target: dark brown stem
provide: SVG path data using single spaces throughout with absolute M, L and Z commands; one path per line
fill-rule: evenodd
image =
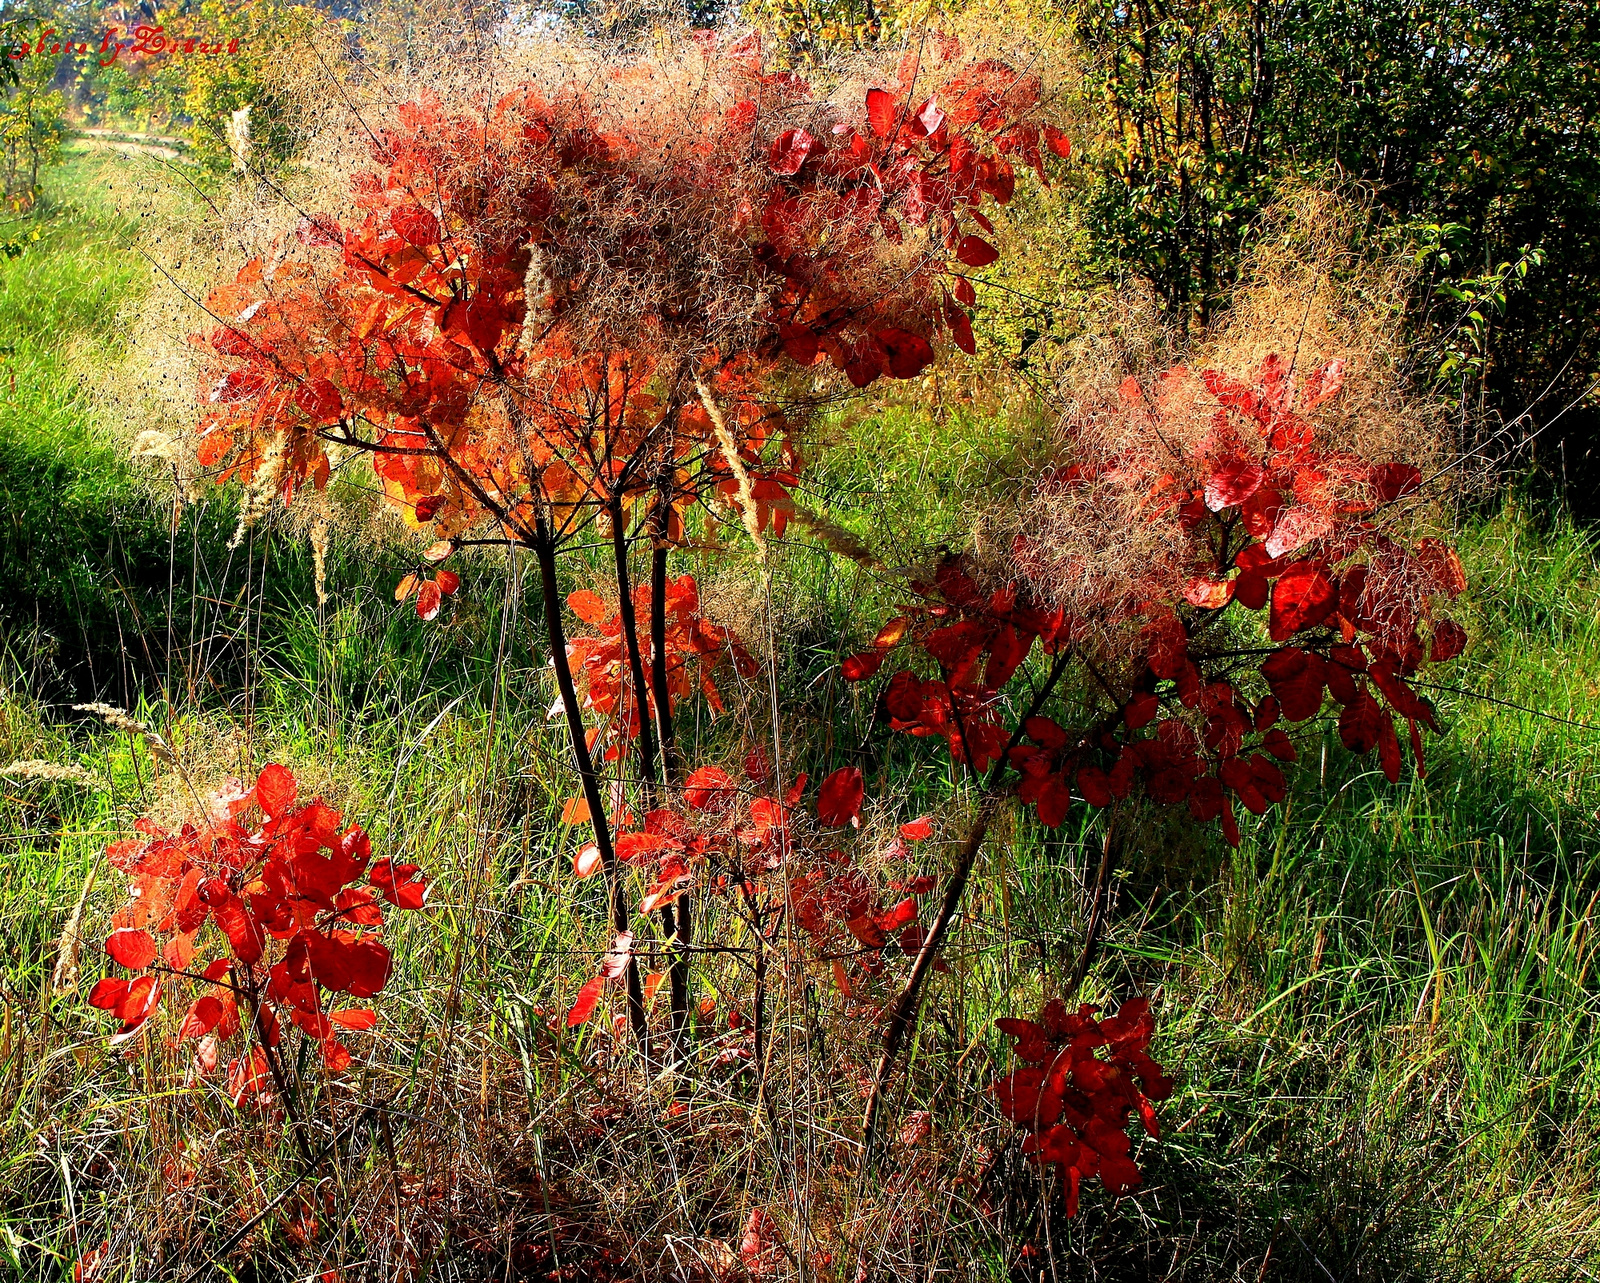
M 1090 916 L 1082 951 L 1066 992 L 1076 997 L 1094 960 L 1116 858 L 1114 839 L 1117 815 L 1114 809 L 1104 837 L 1102 857 L 1096 882 Z
M 652 697 L 647 686 L 634 609 L 625 518 L 620 496 L 614 496 L 609 506 L 612 522 L 613 553 L 618 584 L 624 645 L 628 661 L 638 723 L 641 780 L 646 810 L 655 805 L 658 784 L 656 743 L 650 712 Z M 687 910 L 679 912 L 670 904 L 661 907 L 660 918 L 664 938 L 674 942 L 674 959 L 671 970 L 672 1006 L 671 1041 L 674 1057 L 681 1056 L 677 997 L 681 983 L 677 974 L 684 941 L 675 939 L 688 922 Z M 652 551 L 652 603 L 661 595 L 654 587 L 655 555 Z M 663 649 L 663 641 L 652 636 L 652 653 L 659 654 Z M 657 614 L 652 606 L 652 625 Z M 655 697 L 658 704 L 662 697 L 658 692 Z M 666 724 L 670 731 L 670 715 Z
M 650 607 L 651 692 L 654 706 L 654 714 L 665 779 L 669 785 L 675 785 L 681 776 L 681 762 L 676 746 L 667 669 L 665 604 L 669 548 L 666 538 L 667 514 L 670 504 L 669 495 L 662 491 L 651 513 L 649 530 L 652 544 Z
M 260 1044 L 280 1100 L 290 1121 L 297 1145 L 308 1164 L 311 1160 L 310 1144 L 280 1061 L 270 1038 L 270 1030 L 263 1013 L 251 967 L 247 965 L 230 968 L 234 991 L 243 993 L 250 1008 L 252 1028 Z M 244 981 L 239 980 L 242 971 Z
M 752 1008 L 753 1054 L 757 1075 L 757 1103 L 766 1113 L 769 1125 L 776 1136 L 778 1123 L 775 1105 L 767 1091 L 767 1032 L 766 1001 L 768 985 L 767 922 L 748 882 L 741 880 L 740 889 L 755 939 L 754 974 Z
M 1047 679 L 1037 691 L 984 782 L 977 816 L 946 884 L 941 905 L 918 952 L 906 984 L 892 1006 L 871 1093 L 863 1115 L 863 1172 L 870 1167 L 877 1121 L 900 1048 L 915 1024 L 923 987 L 957 911 L 973 867 L 1002 794 L 1000 788 L 1011 749 L 1020 744 L 1028 720 L 1037 715 L 1064 672 L 1071 653 L 1064 648 L 1055 655 Z M 972 761 L 953 692 L 950 705 L 957 721 L 967 762 Z
M 882 1051 L 876 1070 L 874 1085 L 863 1116 L 863 1168 L 870 1166 L 877 1121 L 883 1098 L 902 1044 L 913 1026 L 924 982 L 935 961 L 949 928 L 956 915 L 973 867 L 1000 798 L 998 793 L 990 791 L 983 796 L 976 819 L 947 882 L 943 899 L 914 962 L 911 974 L 891 1008 Z
M 612 527 L 612 541 L 620 604 L 620 614 L 637 718 L 641 777 L 647 808 L 654 805 L 657 777 L 656 745 L 649 714 L 649 700 L 634 611 L 625 516 L 620 497 L 614 495 L 609 505 Z
M 532 548 L 539 567 L 547 633 L 559 691 L 566 717 L 569 743 L 591 819 L 596 846 L 599 851 L 608 886 L 612 923 L 617 933 L 628 932 L 632 915 L 624 894 L 619 864 L 613 847 L 605 805 L 587 743 L 586 733 L 567 655 L 553 541 L 542 521 Z M 642 1054 L 649 1060 L 649 1035 L 636 956 L 630 954 L 625 978 L 628 996 L 629 1019 Z
M 662 480 L 648 521 L 652 548 L 650 607 L 651 692 L 665 783 L 670 787 L 681 782 L 681 760 L 675 740 L 667 667 L 665 603 L 669 548 L 667 534 L 671 501 L 670 480 Z M 692 898 L 687 892 L 678 898 L 675 924 L 676 944 L 669 970 L 671 1037 L 675 1055 L 681 1060 L 685 1054 L 689 1012 L 689 947 L 692 942 Z

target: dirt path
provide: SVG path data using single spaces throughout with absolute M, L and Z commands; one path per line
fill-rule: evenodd
M 190 163 L 187 155 L 188 143 L 182 138 L 101 128 L 85 128 L 74 131 L 71 137 L 73 141 L 85 144 L 87 149 L 98 151 L 114 151 L 120 154 L 134 156 L 147 156 L 166 161 Z

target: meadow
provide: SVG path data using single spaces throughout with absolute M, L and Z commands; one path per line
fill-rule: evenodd
M 671 1084 L 641 1077 L 608 1019 L 568 1031 L 564 1014 L 604 929 L 604 888 L 570 880 L 576 833 L 559 816 L 572 791 L 524 566 L 490 555 L 473 560 L 449 624 L 428 627 L 388 592 L 406 562 L 397 538 L 335 538 L 320 605 L 304 536 L 261 523 L 233 543 L 237 501 L 224 491 L 176 497 L 159 458 L 134 461 L 106 374 L 139 355 L 120 314 L 151 277 L 116 197 L 139 160 L 78 154 L 57 173 L 21 256 L 0 264 L 0 539 L 7 571 L 0 760 L 65 763 L 83 779 L 7 778 L 1 791 L 0 1268 L 20 1278 L 513 1278 L 728 1277 L 751 1209 L 767 1207 L 794 1250 L 782 1267 L 815 1278 L 1574 1280 L 1600 1271 L 1600 1054 L 1592 924 L 1600 889 L 1600 547 L 1559 508 L 1514 482 L 1457 515 L 1472 646 L 1429 693 L 1442 713 L 1426 776 L 1391 785 L 1327 726 L 1303 751 L 1285 804 L 1246 824 L 1239 850 L 1149 821 L 1118 878 L 1088 1001 L 1150 994 L 1158 1019 L 1152 1054 L 1179 1078 L 1158 1141 L 1138 1144 L 1144 1189 L 1118 1201 L 1097 1189 L 1072 1222 L 1052 1214 L 988 1090 L 1008 1059 L 994 1023 L 1060 991 L 1082 944 L 1102 833 L 1092 816 L 1052 832 L 1008 813 L 989 842 L 893 1104 L 899 1119 L 927 1109 L 932 1132 L 901 1131 L 884 1168 L 858 1181 L 844 1162 L 861 1097 L 830 1044 L 866 1039 L 867 1016 L 823 1012 L 798 982 L 778 1001 L 771 1097 L 761 1101 L 736 1055 L 740 957 L 708 954 L 694 978 L 702 1072 L 685 1111 Z M 190 776 L 209 785 L 273 760 L 369 828 L 376 849 L 420 864 L 436 879 L 426 909 L 390 932 L 398 963 L 377 1037 L 326 1109 L 339 1124 L 310 1172 L 278 1129 L 205 1084 L 154 1093 L 186 1057 L 155 1037 L 114 1049 L 83 995 L 102 969 L 94 950 L 120 893 L 101 853 L 140 814 L 181 815 Z M 838 520 L 931 542 L 961 531 L 964 493 L 1005 423 L 885 399 L 840 416 L 813 485 Z M 871 713 L 835 675 L 867 603 L 893 594 L 856 565 L 795 537 L 774 546 L 784 587 L 767 645 L 818 777 L 864 734 Z M 881 827 L 932 809 L 940 840 L 956 836 L 969 803 L 936 756 L 895 745 L 874 766 L 903 813 L 865 817 Z M 69 705 L 115 702 L 165 737 L 184 771 Z M 736 612 L 753 572 L 702 558 L 705 594 Z M 693 740 L 715 749 L 738 732 L 700 710 Z M 896 506 L 914 476 L 917 506 Z

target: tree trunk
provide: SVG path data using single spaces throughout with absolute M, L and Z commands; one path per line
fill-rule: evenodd
M 618 862 L 612 842 L 607 813 L 590 752 L 568 659 L 556 573 L 555 548 L 542 520 L 532 549 L 539 567 L 548 638 L 567 725 L 569 742 L 586 802 L 607 882 L 613 928 L 619 933 L 629 930 L 631 918 Z M 648 1059 L 649 1039 L 637 959 L 630 955 L 626 972 L 629 1018 L 642 1054 Z

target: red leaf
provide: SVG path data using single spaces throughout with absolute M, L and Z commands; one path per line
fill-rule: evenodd
M 107 977 L 97 982 L 88 999 L 90 1005 L 101 1010 L 112 1011 L 125 999 L 130 987 L 130 981 Z
M 851 656 L 844 660 L 841 666 L 841 672 L 844 679 L 853 682 L 867 680 L 876 675 L 888 656 L 885 651 L 873 650 Z
M 294 402 L 316 426 L 322 426 L 334 423 L 341 417 L 343 406 L 339 391 L 332 382 L 325 378 L 318 377 L 308 380 L 295 393 Z
M 898 105 L 894 96 L 879 88 L 868 89 L 866 96 L 867 118 L 871 132 L 881 138 L 889 138 L 896 130 Z
M 1295 647 L 1288 647 L 1269 657 L 1260 669 L 1280 707 L 1283 716 L 1291 722 L 1303 721 L 1316 715 L 1322 708 L 1327 666 L 1321 656 Z
M 603 957 L 600 966 L 600 977 L 608 979 L 616 979 L 621 977 L 628 968 L 635 936 L 631 931 L 617 933 L 611 947 Z
M 613 614 L 602 598 L 590 590 L 580 589 L 570 594 L 567 599 L 567 604 L 574 614 L 585 622 L 595 626 L 599 626 L 609 621 Z
M 1078 790 L 1088 804 L 1098 808 L 1102 808 L 1111 804 L 1113 797 L 1106 771 L 1098 767 L 1086 767 L 1078 771 L 1077 778 Z
M 1137 730 L 1149 724 L 1155 717 L 1159 709 L 1159 698 L 1152 692 L 1142 692 L 1135 695 L 1124 709 L 1124 719 L 1129 730 Z
M 1294 762 L 1298 755 L 1294 745 L 1285 732 L 1278 728 L 1273 728 L 1267 732 L 1262 741 L 1262 747 L 1281 761 Z
M 1337 357 L 1313 373 L 1306 383 L 1300 408 L 1305 411 L 1313 409 L 1336 395 L 1342 388 L 1346 361 Z
M 596 976 L 584 984 L 567 1016 L 567 1027 L 573 1028 L 586 1022 L 593 1013 L 607 980 L 604 976 Z
M 240 961 L 248 964 L 260 960 L 264 950 L 264 939 L 259 925 L 237 896 L 226 893 L 220 901 L 211 905 L 215 921 L 228 938 L 235 955 Z
M 1269 594 L 1269 581 L 1265 575 L 1255 570 L 1246 570 L 1231 582 L 1234 590 L 1233 597 L 1248 610 L 1259 610 L 1266 605 Z
M 696 770 L 685 780 L 684 795 L 685 804 L 691 809 L 697 811 L 726 809 L 737 798 L 733 780 L 728 772 L 717 766 L 706 766 Z
M 363 998 L 374 997 L 383 989 L 392 972 L 392 957 L 388 948 L 371 936 L 359 938 L 350 948 L 348 957 L 350 974 L 348 991 L 352 997 Z
M 1433 631 L 1431 657 L 1434 662 L 1445 662 L 1458 656 L 1464 651 L 1468 638 L 1465 629 L 1453 621 L 1445 620 L 1436 624 Z
M 402 910 L 418 910 L 424 906 L 427 884 L 418 866 L 410 863 L 395 864 L 390 858 L 375 862 L 370 872 L 369 880 L 391 904 Z
M 421 583 L 417 590 L 416 611 L 419 617 L 425 621 L 431 621 L 439 614 L 442 603 L 442 594 L 436 582 L 429 580 Z
M 1205 504 L 1213 512 L 1242 504 L 1254 495 L 1261 486 L 1265 473 L 1261 466 L 1253 460 L 1238 456 L 1223 460 L 1215 466 L 1207 478 L 1204 493 Z
M 205 995 L 194 1001 L 187 1012 L 178 1032 L 179 1039 L 203 1037 L 214 1029 L 222 1016 L 223 1010 L 221 1001 L 213 995 Z
M 1402 764 L 1401 751 L 1392 716 L 1388 711 L 1384 710 L 1380 714 L 1378 721 L 1378 746 L 1380 766 L 1391 783 L 1398 783 Z
M 932 832 L 931 817 L 924 816 L 900 826 L 899 831 L 900 836 L 909 841 L 922 841 L 929 837 Z
M 966 277 L 956 276 L 954 281 L 953 292 L 956 301 L 970 307 L 976 305 L 976 294 L 974 286 Z
M 255 788 L 255 796 L 262 809 L 268 816 L 276 818 L 284 814 L 294 802 L 297 794 L 297 783 L 295 777 L 285 766 L 273 763 L 264 768 L 258 777 Z
M 1051 152 L 1062 158 L 1068 158 L 1071 154 L 1071 142 L 1067 135 L 1062 131 L 1051 125 L 1045 125 L 1042 132 L 1046 145 Z
M 1420 488 L 1422 481 L 1422 473 L 1413 465 L 1391 462 L 1373 470 L 1372 482 L 1380 502 L 1390 502 L 1405 496 Z
M 1064 776 L 1058 773 L 1048 777 L 1040 790 L 1036 803 L 1036 814 L 1040 823 L 1049 828 L 1059 827 L 1065 820 L 1070 811 L 1072 796 L 1070 788 Z
M 892 378 L 905 379 L 913 378 L 934 361 L 933 349 L 926 339 L 903 329 L 890 328 L 876 332 L 875 338 L 882 345 L 887 357 L 886 369 Z
M 1219 609 L 1227 604 L 1234 596 L 1236 584 L 1244 579 L 1218 579 L 1207 576 L 1198 576 L 1189 580 L 1183 595 L 1188 603 L 1202 609 Z M 1264 604 L 1265 580 L 1262 584 Z
M 1341 738 L 1346 747 L 1360 755 L 1369 752 L 1377 745 L 1381 731 L 1381 721 L 1386 715 L 1368 690 L 1363 688 L 1356 697 L 1342 712 L 1339 721 L 1339 730 Z
M 626 833 L 618 836 L 615 843 L 615 853 L 618 859 L 625 863 L 631 863 L 664 850 L 680 848 L 680 844 L 671 838 L 658 833 Z
M 428 210 L 413 206 L 394 209 L 390 215 L 390 221 L 396 233 L 404 240 L 413 246 L 421 248 L 440 243 L 440 226 L 437 218 Z
M 153 1012 L 160 998 L 161 986 L 157 977 L 146 975 L 138 978 L 131 982 L 126 993 L 112 1009 L 115 1016 L 123 1021 L 123 1027 L 110 1039 L 113 1045 L 132 1037 Z
M 121 965 L 131 970 L 141 970 L 149 966 L 155 959 L 157 951 L 153 938 L 147 931 L 135 929 L 122 929 L 113 932 L 105 942 L 105 950 L 110 957 Z
M 330 1012 L 327 1017 L 332 1023 L 353 1031 L 368 1031 L 376 1027 L 377 1019 L 375 1012 L 370 1009 L 354 1008 Z
M 764 1258 L 772 1251 L 777 1233 L 775 1223 L 763 1207 L 753 1209 L 746 1223 L 739 1249 L 740 1256 L 747 1270 L 754 1274 L 771 1272 Z
M 581 796 L 568 799 L 564 804 L 559 821 L 565 825 L 574 825 L 590 821 L 590 809 L 587 799 Z
M 322 1044 L 324 1066 L 329 1072 L 338 1073 L 348 1069 L 352 1062 L 351 1054 L 345 1046 L 334 1038 L 327 1038 Z
M 1238 848 L 1241 843 L 1241 837 L 1236 818 L 1233 811 L 1231 799 L 1224 795 L 1222 801 L 1221 821 L 1225 839 L 1231 847 Z
M 917 720 L 922 709 L 921 682 L 914 673 L 904 670 L 893 676 L 884 691 L 884 706 L 893 720 L 903 723 L 911 723 Z
M 349 985 L 351 973 L 349 947 L 343 940 L 312 930 L 301 932 L 299 938 L 305 940 L 309 965 L 312 976 L 325 988 L 335 992 L 345 991 Z
M 1000 255 L 995 247 L 975 235 L 968 235 L 962 239 L 956 248 L 955 255 L 960 262 L 972 268 L 981 268 L 996 262 Z
M 1317 508 L 1303 505 L 1290 509 L 1278 516 L 1263 546 L 1270 557 L 1277 558 L 1296 551 L 1311 542 L 1330 534 L 1334 528 L 1333 518 Z
M 976 354 L 976 344 L 969 315 L 956 308 L 947 318 L 953 340 L 959 349 L 970 356 Z
M 468 302 L 465 309 L 467 334 L 474 346 L 484 353 L 493 352 L 505 328 L 506 320 L 503 309 L 494 298 L 478 295 Z
M 822 148 L 818 141 L 804 129 L 792 128 L 779 135 L 771 145 L 768 158 L 769 166 L 774 173 L 787 176 L 796 174 L 814 154 L 821 154 Z
M 862 771 L 856 767 L 847 767 L 834 771 L 821 785 L 817 806 L 818 820 L 828 827 L 840 827 L 846 824 L 859 828 L 861 806 L 864 796 L 864 785 Z
M 1292 564 L 1280 576 L 1273 591 L 1269 616 L 1269 635 L 1275 641 L 1283 641 L 1297 633 L 1321 623 L 1333 613 L 1338 599 L 1337 584 L 1321 562 L 1303 561 Z

